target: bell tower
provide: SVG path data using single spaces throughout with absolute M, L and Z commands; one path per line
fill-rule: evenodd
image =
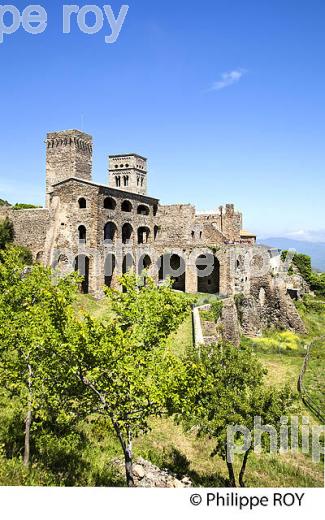
M 115 155 L 109 156 L 109 186 L 112 188 L 120 189 L 124 191 L 145 195 L 147 194 L 147 160 L 146 158 L 136 154 L 126 154 L 122 155 Z

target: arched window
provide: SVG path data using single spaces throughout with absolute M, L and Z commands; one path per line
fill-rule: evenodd
M 157 226 L 154 226 L 154 239 L 155 241 L 158 237 L 159 231 L 160 230 L 159 226 L 155 225 Z
M 115 210 L 116 206 L 116 202 L 113 198 L 109 197 L 108 197 L 104 199 L 104 209 Z
M 37 253 L 36 258 L 36 263 L 42 263 L 43 259 L 44 253 L 45 252 L 41 251 Z
M 79 272 L 79 273 L 83 278 L 83 280 L 81 284 L 80 289 L 83 294 L 88 294 L 89 290 L 89 259 L 86 255 L 80 255 L 75 258 L 75 271 Z
M 78 229 L 79 238 L 79 242 L 81 242 L 86 243 L 87 235 L 86 227 L 84 225 L 80 225 Z
M 116 187 L 120 187 L 121 185 L 121 177 L 119 176 L 117 176 L 115 177 Z
M 148 206 L 143 205 L 139 205 L 137 209 L 137 214 L 142 215 L 149 215 L 149 213 L 150 211 Z
M 220 264 L 218 259 L 211 253 L 208 253 L 201 255 L 197 258 L 196 263 L 198 288 L 198 292 L 212 294 L 218 294 L 220 290 Z
M 79 204 L 79 208 L 81 209 L 85 209 L 87 207 L 87 203 L 85 198 L 80 198 L 78 202 Z
M 121 209 L 124 212 L 132 212 L 132 205 L 130 201 L 126 200 L 122 202 Z
M 133 230 L 132 226 L 128 223 L 127 223 L 123 225 L 122 232 L 122 240 L 123 244 L 126 244 L 131 241 L 133 234 Z
M 108 254 L 106 258 L 104 267 L 105 277 L 105 285 L 108 287 L 112 287 L 113 279 L 116 267 L 116 259 L 115 255 L 111 254 Z
M 186 272 L 186 267 L 185 260 L 180 256 L 176 254 L 169 254 L 167 253 L 160 257 L 158 262 L 159 272 L 159 280 L 165 280 L 169 275 L 173 281 L 173 289 L 185 292 Z
M 128 187 L 129 183 L 129 176 L 124 176 L 123 178 L 124 182 L 124 186 L 127 187 Z
M 127 273 L 131 270 L 134 269 L 134 260 L 131 254 L 129 253 L 124 256 L 122 266 L 122 271 L 123 275 Z M 123 287 L 123 291 L 124 293 L 128 291 L 127 290 L 126 287 Z
M 134 260 L 131 254 L 129 253 L 125 255 L 123 259 L 122 269 L 122 273 L 125 274 L 131 270 L 134 266 Z
M 114 242 L 117 233 L 117 229 L 116 225 L 112 222 L 109 222 L 105 225 L 104 230 L 104 240 Z
M 146 227 L 140 227 L 138 230 L 138 244 L 145 244 L 149 242 L 150 229 Z

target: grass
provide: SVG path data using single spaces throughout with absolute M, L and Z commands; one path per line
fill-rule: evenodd
M 167 468 L 180 477 L 186 475 L 190 476 L 194 486 L 209 486 L 222 487 L 226 485 L 227 473 L 224 461 L 218 456 L 211 458 L 214 442 L 207 437 L 197 438 L 194 432 L 186 432 L 170 418 L 153 418 L 150 423 L 150 432 L 134 441 L 135 457 L 141 456 L 162 468 Z M 265 383 L 279 385 L 289 383 L 295 391 L 297 387 L 297 382 L 305 353 L 304 344 L 324 330 L 325 319 L 307 309 L 304 317 L 308 330 L 308 335 L 304 337 L 288 332 L 268 331 L 265 338 L 254 339 L 253 343 L 257 358 L 269 369 Z M 246 481 L 248 487 L 323 487 L 323 465 L 313 463 L 310 457 L 299 452 L 279 455 L 275 457 L 267 454 L 251 454 L 248 465 Z M 96 447 L 96 463 L 99 476 L 117 455 L 121 458 L 119 448 L 111 433 L 107 433 L 100 445 Z M 192 346 L 192 318 L 190 312 L 177 331 L 171 335 L 167 345 L 180 355 L 184 354 L 188 346 Z M 97 316 L 104 316 L 109 310 L 103 303 L 82 297 L 84 310 L 95 312 Z M 199 295 L 198 304 L 204 304 L 206 297 L 210 303 L 216 298 L 209 298 L 209 295 Z M 311 373 L 320 374 L 315 359 L 315 367 L 311 364 Z M 310 415 L 302 404 L 303 415 Z M 237 460 L 237 470 L 241 461 Z
M 81 317 L 85 314 L 89 314 L 93 317 L 97 319 L 103 319 L 110 316 L 110 308 L 109 301 L 106 297 L 100 300 L 95 299 L 93 296 L 89 295 L 79 294 L 75 303 L 74 306 L 79 317 Z
M 171 335 L 168 341 L 167 346 L 172 349 L 173 352 L 178 355 L 181 356 L 185 354 L 188 348 L 192 347 L 193 343 L 192 320 L 192 314 L 188 313 L 185 319 L 176 332 Z
M 161 468 L 167 468 L 180 478 L 186 475 L 190 476 L 193 486 L 224 487 L 228 478 L 225 462 L 219 457 L 210 457 L 214 447 L 214 441 L 205 436 L 198 438 L 193 431 L 186 432 L 169 417 L 161 417 L 150 420 L 150 432 L 134 440 L 134 449 L 135 457 L 141 456 Z M 301 309 L 308 331 L 307 337 L 296 336 L 285 332 L 269 331 L 264 338 L 251 340 L 258 359 L 269 369 L 265 383 L 279 385 L 289 383 L 295 390 L 305 351 L 304 344 L 325 330 L 325 317 L 307 309 Z M 282 454 L 275 457 L 267 454 L 251 454 L 247 467 L 246 482 L 247 487 L 322 487 L 324 483 L 323 474 L 323 465 L 313 463 L 310 457 L 299 452 Z M 123 477 L 115 470 L 114 461 L 123 458 L 119 444 L 109 426 L 91 415 L 81 425 L 87 440 L 85 449 L 82 453 L 82 462 L 84 469 L 75 485 L 82 486 L 125 486 Z M 47 470 L 35 467 L 32 472 L 27 473 L 19 460 L 6 460 L 0 454 L 0 485 L 64 485 L 56 480 Z M 306 374 L 305 384 L 311 392 L 320 395 L 322 380 L 321 368 L 324 367 L 324 348 L 318 347 L 312 353 L 311 363 Z M 190 312 L 176 332 L 168 339 L 168 347 L 179 355 L 183 355 L 188 347 L 192 345 L 192 318 Z M 76 304 L 76 311 L 82 315 L 86 312 L 103 320 L 111 312 L 107 300 L 98 301 L 89 296 L 80 295 Z M 238 473 L 240 460 L 236 459 L 236 473 Z M 301 409 L 304 415 L 308 414 L 306 409 Z
M 306 391 L 312 400 L 325 416 L 325 383 L 324 379 L 325 369 L 325 346 L 324 339 L 313 344 L 310 352 L 310 356 L 308 364 L 303 383 Z

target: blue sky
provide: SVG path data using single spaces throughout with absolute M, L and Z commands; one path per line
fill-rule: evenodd
M 321 0 L 209 0 L 202 2 L 187 0 L 128 0 L 129 10 L 117 42 L 111 45 L 105 44 L 104 37 L 110 33 L 107 22 L 100 33 L 91 36 L 83 34 L 73 22 L 71 35 L 62 35 L 62 6 L 66 1 L 41 1 L 48 13 L 48 27 L 44 34 L 36 36 L 25 33 L 23 29 L 5 38 L 0 47 L 1 100 L 0 123 L 0 197 L 11 201 L 43 203 L 44 195 L 45 148 L 43 142 L 46 132 L 69 128 L 81 128 L 94 136 L 94 181 L 107 183 L 107 155 L 133 151 L 148 157 L 150 162 L 149 192 L 165 203 L 191 202 L 200 210 L 210 210 L 231 201 L 244 213 L 244 226 L 262 236 L 293 234 L 303 237 L 318 234 L 325 237 L 324 208 L 325 176 L 325 71 L 324 64 L 325 42 L 325 2 Z M 116 15 L 122 2 L 105 0 L 96 4 L 101 7 L 110 2 Z M 13 2 L 21 10 L 30 3 L 25 1 Z M 92 3 L 79 1 L 80 6 Z

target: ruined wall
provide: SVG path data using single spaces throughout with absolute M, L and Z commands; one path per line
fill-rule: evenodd
M 31 250 L 35 258 L 38 256 L 39 261 L 43 258 L 44 248 L 47 232 L 50 226 L 50 212 L 46 209 L 37 209 L 15 210 L 8 208 L 0 208 L 0 221 L 7 217 L 14 223 L 15 242 L 20 245 L 24 246 Z
M 187 205 L 167 205 L 159 206 L 157 214 L 157 221 L 159 228 L 158 243 L 178 247 L 182 244 L 192 243 L 192 229 L 195 218 L 195 207 L 189 204 Z
M 275 327 L 281 329 L 288 329 L 300 333 L 305 333 L 306 331 L 304 324 L 293 302 L 287 293 L 287 289 L 283 279 L 280 277 L 273 277 L 269 275 L 264 276 L 251 279 L 250 295 L 245 296 L 240 303 L 240 309 L 242 329 L 245 334 L 252 336 L 259 335 L 263 330 L 271 327 Z

